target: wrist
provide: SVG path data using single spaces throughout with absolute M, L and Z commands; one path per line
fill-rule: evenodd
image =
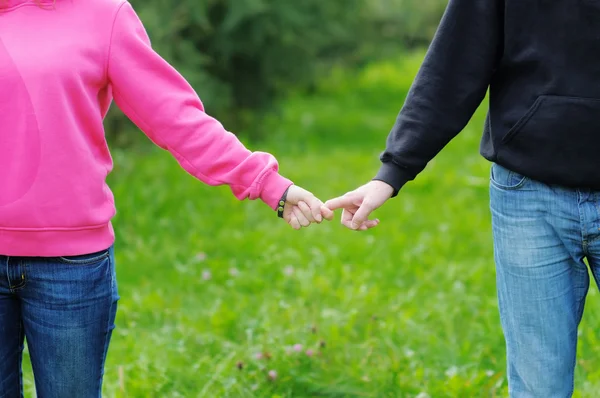
M 268 173 L 262 180 L 260 183 L 260 189 L 259 198 L 273 210 L 276 211 L 279 206 L 279 201 L 283 192 L 291 186 L 293 182 L 277 173 L 276 171 Z
M 409 181 L 412 180 L 412 176 L 410 175 L 408 171 L 392 163 L 388 162 L 382 164 L 380 169 L 377 174 L 373 179 L 375 181 L 380 181 L 389 185 L 393 190 L 391 197 L 395 197 L 403 186 Z
M 291 186 L 291 184 L 284 192 L 280 199 L 278 203 L 277 212 L 277 214 L 279 218 L 283 218 L 284 211 L 288 193 Z

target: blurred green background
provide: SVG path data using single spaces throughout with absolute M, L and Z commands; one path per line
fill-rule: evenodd
M 117 198 L 117 257 L 121 302 L 106 369 L 105 397 L 420 397 L 498 397 L 507 395 L 503 338 L 498 319 L 488 203 L 488 163 L 477 154 L 486 107 L 484 103 L 467 128 L 401 194 L 376 212 L 383 223 L 370 232 L 354 233 L 333 222 L 294 232 L 261 202 L 237 202 L 227 187 L 210 188 L 189 177 L 168 154 L 157 149 L 114 108 L 106 122 L 116 164 L 110 182 Z M 155 48 L 193 84 L 208 109 L 253 150 L 271 151 L 280 161 L 282 173 L 325 200 L 351 190 L 371 179 L 379 166 L 378 157 L 447 3 L 442 0 L 347 0 L 343 1 L 207 0 L 131 0 L 151 35 Z M 600 386 L 600 359 L 598 293 L 592 289 L 580 335 L 576 397 L 595 397 Z M 33 390 L 31 373 L 27 371 L 28 392 Z
M 149 32 L 154 48 L 180 71 L 198 92 L 205 103 L 208 112 L 223 122 L 230 130 L 251 138 L 263 138 L 271 133 L 259 127 L 261 118 L 270 113 L 282 111 L 280 100 L 292 93 L 315 94 L 316 87 L 334 67 L 357 68 L 371 62 L 397 55 L 400 49 L 418 48 L 427 45 L 436 28 L 446 4 L 444 0 L 355 0 L 333 1 L 311 0 L 292 1 L 262 0 L 131 0 L 133 5 Z M 119 144 L 128 144 L 133 138 L 121 133 L 129 124 L 115 106 L 107 119 L 107 132 Z

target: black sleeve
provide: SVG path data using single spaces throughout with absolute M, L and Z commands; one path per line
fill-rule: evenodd
M 381 156 L 382 166 L 374 179 L 388 183 L 395 189 L 394 197 L 406 182 L 413 180 L 440 151 L 465 127 L 484 98 L 496 63 L 502 50 L 503 0 L 450 0 L 420 69 L 387 140 L 386 149 Z

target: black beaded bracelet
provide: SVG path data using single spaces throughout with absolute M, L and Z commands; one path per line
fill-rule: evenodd
M 289 186 L 284 193 L 279 201 L 277 210 L 277 214 L 279 218 L 283 218 L 285 203 L 286 203 L 287 195 L 289 190 Z

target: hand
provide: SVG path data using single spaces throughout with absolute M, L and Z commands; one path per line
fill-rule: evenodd
M 369 214 L 381 206 L 392 196 L 394 191 L 393 187 L 382 181 L 372 181 L 355 190 L 347 193 L 340 197 L 329 200 L 324 204 L 329 210 L 343 209 L 341 220 L 343 225 L 353 230 L 366 230 L 379 225 L 379 219 L 369 220 Z
M 283 217 L 286 222 L 295 229 L 298 230 L 303 227 L 307 227 L 312 223 L 321 223 L 323 219 L 332 220 L 334 215 L 333 211 L 323 205 L 322 201 L 317 198 L 310 192 L 297 186 L 293 185 L 289 188 L 284 208 Z

